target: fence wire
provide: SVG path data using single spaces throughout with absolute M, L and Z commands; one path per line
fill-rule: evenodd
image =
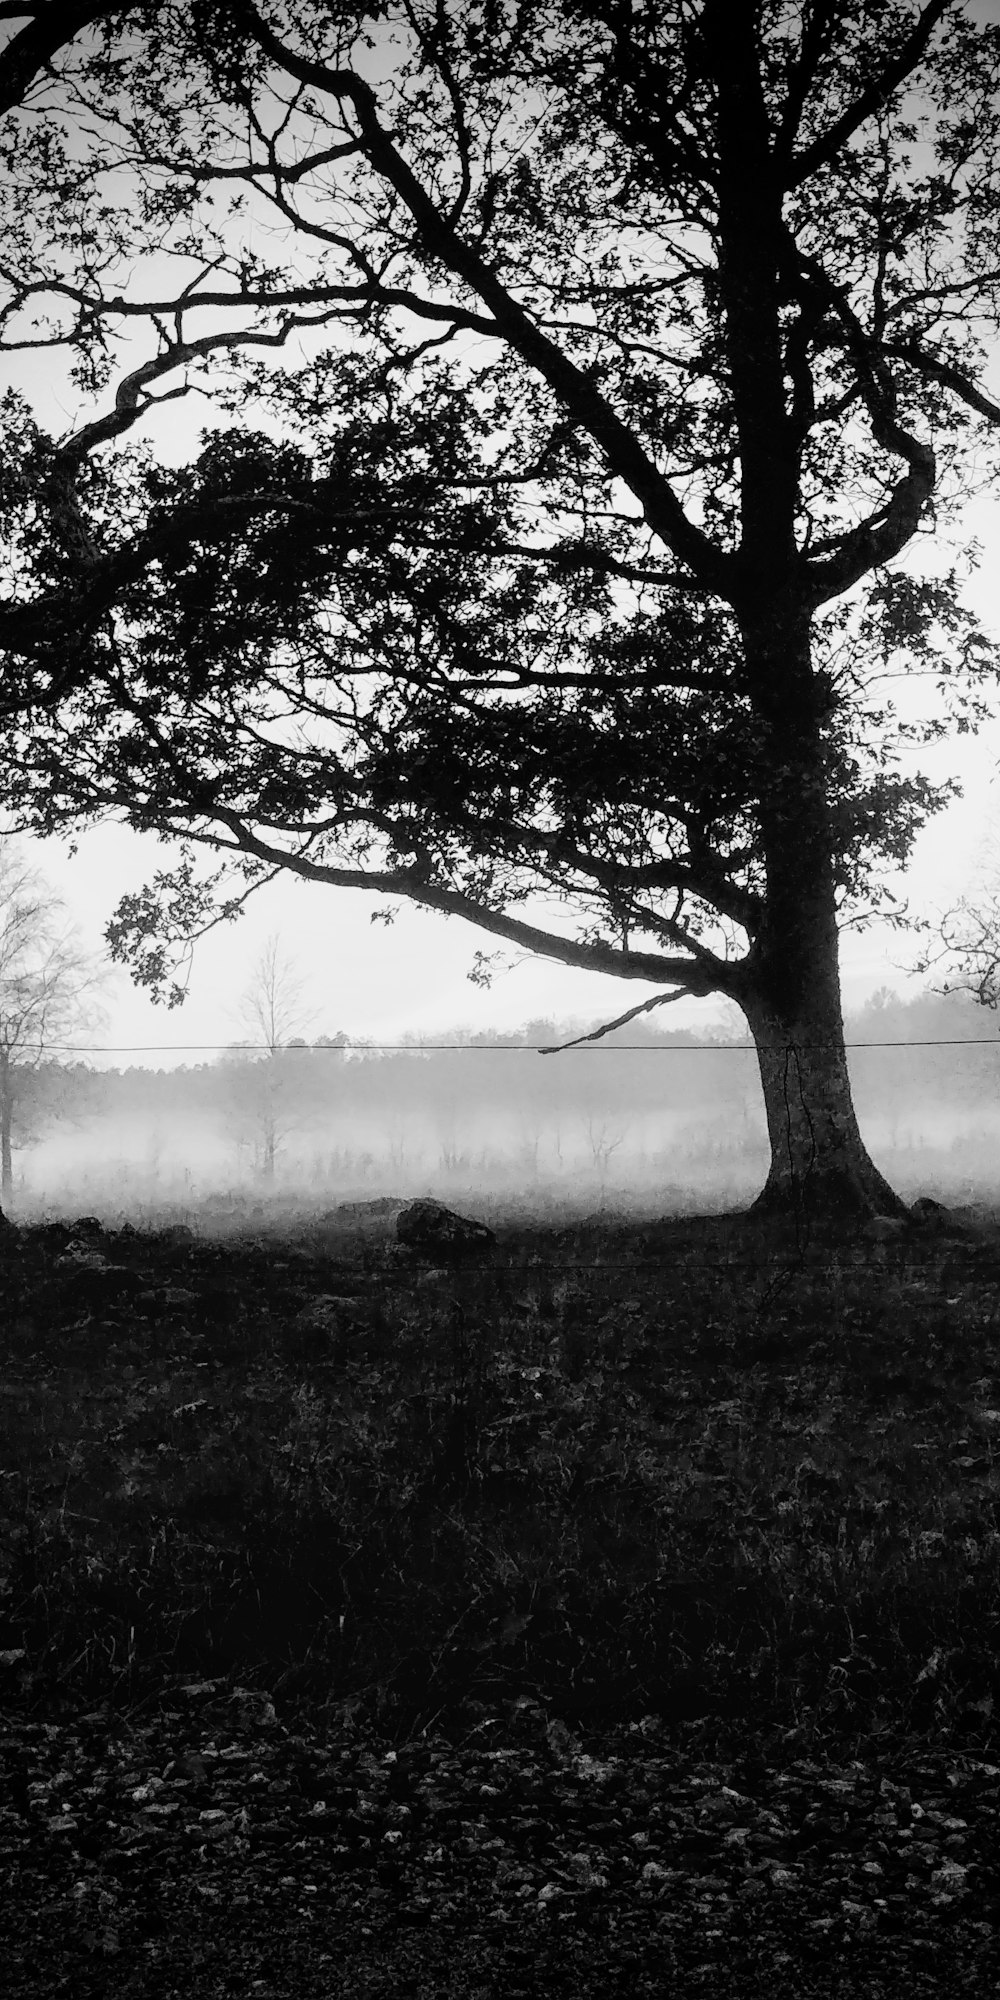
M 347 1040 L 340 1042 L 284 1043 L 275 1052 L 283 1054 L 319 1052 L 336 1055 L 344 1052 L 421 1054 L 442 1052 L 481 1053 L 581 1053 L 589 1056 L 634 1052 L 661 1055 L 686 1053 L 707 1054 L 728 1053 L 755 1054 L 758 1046 L 784 1048 L 790 1044 L 718 1043 L 608 1043 L 554 1050 L 550 1046 L 515 1042 L 478 1043 L 452 1042 L 381 1042 Z M 137 1044 L 115 1045 L 52 1043 L 31 1052 L 43 1054 L 172 1054 L 203 1053 L 266 1054 L 267 1044 Z M 965 1047 L 996 1051 L 1000 1044 L 985 1037 L 847 1041 L 841 1045 L 824 1042 L 797 1042 L 793 1046 L 814 1051 L 843 1046 L 847 1051 L 904 1048 Z

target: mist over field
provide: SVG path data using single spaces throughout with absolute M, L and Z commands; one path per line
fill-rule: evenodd
M 458 1048 L 348 1049 L 337 1045 L 229 1050 L 204 1063 L 168 1071 L 47 1066 L 24 1077 L 15 1133 L 14 1213 L 26 1217 L 84 1212 L 136 1217 L 168 1208 L 219 1219 L 257 1205 L 322 1207 L 339 1201 L 422 1193 L 498 1206 L 587 1208 L 609 1202 L 638 1211 L 738 1206 L 752 1199 L 768 1172 L 768 1145 L 754 1051 L 634 1023 L 597 1043 L 542 1057 L 536 1047 L 584 1033 L 590 1023 L 531 1022 L 507 1049 L 487 1047 L 500 1036 L 441 1035 Z M 929 1191 L 954 1202 L 993 1199 L 1000 1190 L 1000 1045 L 995 1018 L 961 996 L 927 996 L 906 1004 L 882 993 L 847 1025 L 851 1051 L 851 1072 L 863 1134 L 881 1168 L 905 1197 Z

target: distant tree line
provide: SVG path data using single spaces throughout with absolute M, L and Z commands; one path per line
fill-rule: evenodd
M 766 1152 L 764 1110 L 754 1050 L 724 1029 L 702 1034 L 636 1021 L 593 1044 L 542 1056 L 534 1052 L 585 1034 L 586 1024 L 533 1020 L 515 1032 L 449 1030 L 438 1038 L 457 1047 L 347 1047 L 339 1034 L 267 1048 L 233 1047 L 207 1061 L 170 1069 L 105 1068 L 48 1061 L 33 1066 L 19 1095 L 14 1142 L 23 1169 L 26 1149 L 39 1137 L 73 1131 L 93 1134 L 95 1163 L 138 1151 L 153 1170 L 161 1147 L 188 1170 L 197 1190 L 238 1180 L 300 1183 L 311 1172 L 332 1185 L 368 1177 L 382 1186 L 416 1168 L 462 1177 L 491 1161 L 528 1185 L 539 1176 L 584 1169 L 610 1180 L 639 1158 L 653 1174 L 671 1159 L 757 1162 Z M 925 994 L 906 1001 L 883 989 L 847 1020 L 851 1043 L 850 1062 L 861 1115 L 877 1149 L 892 1152 L 933 1144 L 942 1127 L 981 1129 L 1000 1114 L 1000 1047 L 995 1020 L 965 994 Z

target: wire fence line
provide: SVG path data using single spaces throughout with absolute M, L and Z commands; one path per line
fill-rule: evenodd
M 376 1042 L 364 1040 L 346 1040 L 337 1042 L 295 1042 L 281 1045 L 277 1052 L 339 1054 L 347 1050 L 363 1052 L 419 1054 L 443 1052 L 480 1053 L 501 1052 L 525 1054 L 542 1053 L 581 1053 L 589 1056 L 633 1052 L 659 1055 L 737 1053 L 754 1055 L 759 1047 L 785 1048 L 793 1044 L 715 1043 L 670 1044 L 636 1043 L 608 1043 L 554 1050 L 550 1046 L 515 1042 L 478 1043 L 452 1042 Z M 79 1044 L 50 1042 L 32 1053 L 44 1054 L 106 1054 L 267 1053 L 267 1044 Z M 848 1041 L 842 1044 L 825 1042 L 797 1042 L 793 1046 L 812 1051 L 843 1047 L 848 1051 L 902 1048 L 962 1047 L 997 1050 L 998 1044 L 987 1037 L 975 1038 L 930 1038 Z

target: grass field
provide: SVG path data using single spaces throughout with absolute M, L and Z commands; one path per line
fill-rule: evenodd
M 1000 1229 L 986 1213 L 907 1230 L 890 1243 L 781 1234 L 745 1217 L 502 1222 L 492 1262 L 444 1269 L 401 1253 L 390 1213 L 164 1227 L 53 1222 L 12 1233 L 4 1248 L 0 1621 L 0 1762 L 9 1783 L 0 1834 L 18 1996 L 390 1995 L 660 1994 L 878 1995 L 994 1992 L 994 1930 L 986 1908 L 1000 1855 L 997 1722 Z
M 953 1234 L 915 1230 L 898 1244 L 781 1239 L 736 1216 L 631 1225 L 606 1217 L 562 1228 L 499 1224 L 496 1258 L 489 1267 L 431 1271 L 394 1254 L 390 1216 L 352 1227 L 313 1217 L 228 1235 L 53 1225 L 21 1231 L 7 1254 L 1 1522 L 6 1553 L 0 1631 L 8 1693 L 133 1696 L 168 1666 L 193 1674 L 230 1670 L 290 1694 L 363 1702 L 409 1726 L 465 1701 L 540 1693 L 569 1717 L 701 1716 L 725 1726 L 859 1733 L 921 1726 L 991 1743 L 999 1629 L 1000 1232 L 983 1216 Z

